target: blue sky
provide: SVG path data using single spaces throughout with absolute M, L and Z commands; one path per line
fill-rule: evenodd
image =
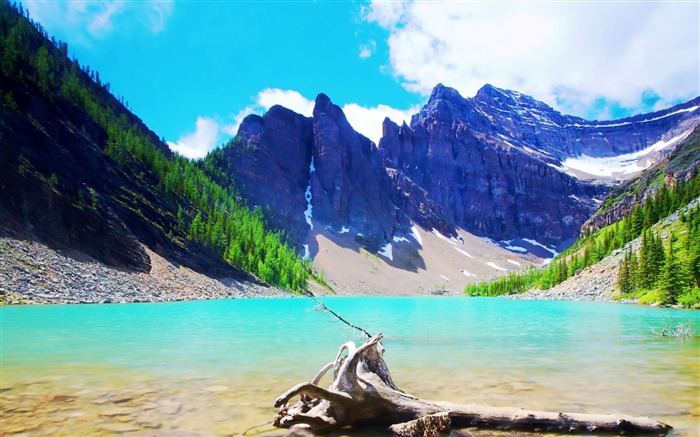
M 399 122 L 417 111 L 437 82 L 457 88 L 467 98 L 486 83 L 527 93 L 565 113 L 596 119 L 609 119 L 660 109 L 700 95 L 700 5 L 696 2 L 588 2 L 372 1 L 201 1 L 44 0 L 22 2 L 51 35 L 68 43 L 71 55 L 100 72 L 101 79 L 111 83 L 113 93 L 125 97 L 133 111 L 182 154 L 197 158 L 234 135 L 242 116 L 251 112 L 261 113 L 276 102 L 309 116 L 315 96 L 322 91 L 345 110 L 350 122 L 359 130 L 377 142 L 381 131 L 381 121 L 386 115 Z

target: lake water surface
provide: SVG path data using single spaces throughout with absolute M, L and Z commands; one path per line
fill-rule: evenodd
M 313 310 L 315 304 L 308 298 L 231 300 L 146 304 L 0 307 L 1 331 L 0 435 L 96 435 L 122 432 L 128 435 L 253 435 L 270 431 L 274 398 L 296 383 L 310 380 L 319 368 L 333 359 L 339 345 L 349 340 L 362 341 L 362 337 L 327 315 Z M 557 411 L 615 413 L 650 416 L 673 425 L 675 436 L 700 436 L 700 339 L 656 338 L 649 329 L 660 329 L 669 320 L 698 323 L 698 312 L 625 305 L 570 302 L 505 300 L 498 298 L 356 298 L 325 298 L 326 304 L 344 317 L 372 333 L 384 332 L 385 359 L 399 388 L 426 399 Z

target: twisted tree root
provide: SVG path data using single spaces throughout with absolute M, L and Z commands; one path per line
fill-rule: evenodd
M 525 410 L 517 408 L 429 401 L 418 398 L 404 392 L 394 384 L 382 355 L 384 350 L 380 342 L 382 333 L 369 337 L 364 344 L 357 348 L 350 341 L 342 346 L 335 360 L 322 368 L 311 382 L 296 385 L 277 398 L 274 406 L 280 408 L 273 421 L 274 426 L 286 428 L 301 426 L 317 431 L 327 431 L 355 425 L 387 425 L 397 435 L 402 437 L 419 436 L 437 436 L 452 429 L 473 426 L 502 429 L 580 434 L 592 433 L 666 435 L 673 427 L 649 418 L 602 414 L 558 413 Z M 318 385 L 324 374 L 334 368 L 334 380 L 327 389 Z M 300 400 L 292 406 L 286 405 L 294 396 L 300 396 Z

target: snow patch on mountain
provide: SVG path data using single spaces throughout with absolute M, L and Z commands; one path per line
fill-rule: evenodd
M 418 244 L 422 246 L 422 240 L 420 235 L 417 230 L 415 226 L 412 226 L 411 229 L 411 235 L 418 243 Z
M 432 229 L 432 233 L 437 236 L 441 239 L 444 240 L 453 245 L 456 245 L 455 239 L 453 238 L 449 238 L 443 235 L 438 231 L 436 229 Z
M 686 108 L 665 114 L 653 118 L 617 123 L 595 123 L 595 122 L 588 124 L 568 124 L 563 127 L 576 127 L 599 128 L 607 128 L 614 127 L 627 126 L 636 123 L 645 123 L 658 120 L 686 112 L 692 112 L 700 108 L 700 106 L 695 106 Z
M 387 243 L 378 253 L 378 254 L 383 256 L 390 260 L 391 261 L 393 261 L 393 248 L 391 244 L 392 243 Z
M 555 257 L 560 254 L 555 250 L 540 243 L 535 240 L 525 238 L 521 239 L 526 242 L 535 246 L 538 246 L 544 249 L 552 254 L 552 257 Z
M 507 271 L 507 269 L 501 267 L 492 262 L 487 262 L 486 264 L 494 269 L 501 271 Z
M 653 163 L 651 159 L 642 159 L 653 153 L 662 151 L 667 149 L 684 139 L 690 134 L 691 129 L 667 141 L 661 140 L 645 149 L 636 152 L 609 157 L 592 157 L 584 154 L 578 157 L 566 159 L 562 164 L 564 169 L 569 170 L 576 170 L 591 175 L 603 177 L 618 177 L 640 172 L 651 166 Z
M 456 250 L 466 256 L 473 259 L 473 256 L 468 253 L 467 252 L 456 247 L 455 246 L 455 250 Z
M 520 246 L 515 246 L 510 244 L 506 244 L 508 245 L 502 246 L 506 249 L 513 252 L 522 253 L 527 253 L 528 251 L 527 249 Z
M 307 208 L 304 212 L 305 219 L 311 230 L 313 230 L 312 216 L 313 208 L 311 201 L 312 197 L 311 190 L 311 184 L 309 183 L 305 192 L 305 198 L 307 201 Z
M 305 193 L 305 198 L 307 202 L 307 207 L 304 212 L 305 220 L 309 226 L 312 231 L 313 229 L 312 216 L 313 208 L 311 200 L 312 200 L 311 185 L 311 173 L 315 172 L 314 159 L 312 155 L 309 170 L 309 183 L 307 186 Z

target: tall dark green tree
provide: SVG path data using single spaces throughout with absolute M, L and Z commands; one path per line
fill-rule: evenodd
M 662 270 L 658 286 L 660 292 L 664 303 L 671 304 L 675 304 L 679 295 L 683 285 L 681 267 L 674 250 L 675 237 L 671 234 L 668 245 L 668 250 Z

